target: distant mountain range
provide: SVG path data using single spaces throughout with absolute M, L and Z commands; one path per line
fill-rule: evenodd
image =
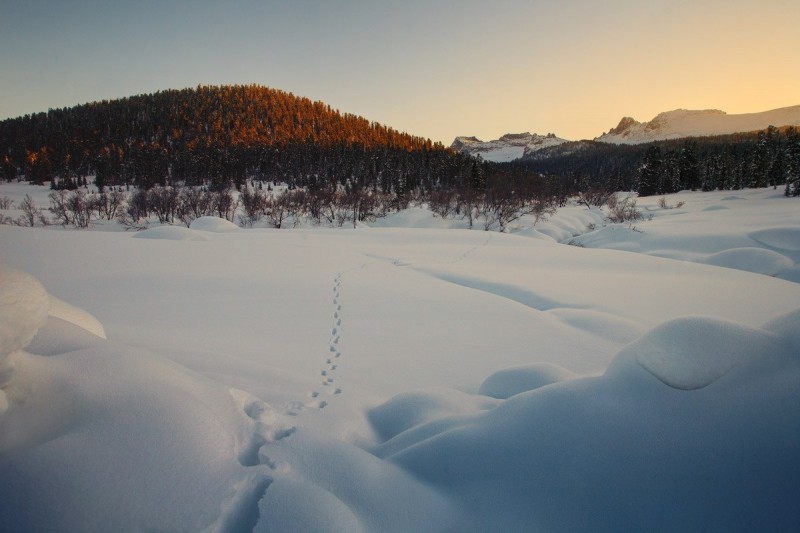
M 686 110 L 680 109 L 661 113 L 648 122 L 639 122 L 630 117 L 623 117 L 617 126 L 593 140 L 600 142 L 614 144 L 640 144 L 649 142 L 690 137 L 715 136 L 763 130 L 770 126 L 800 126 L 800 105 L 762 112 L 742 114 L 729 114 L 719 110 Z M 496 162 L 506 162 L 526 157 L 541 149 L 559 145 L 569 141 L 550 134 L 545 136 L 527 133 L 503 135 L 500 139 L 489 141 L 481 141 L 475 137 L 457 137 L 451 145 L 452 149 L 472 155 L 480 155 L 484 160 Z
M 526 155 L 544 148 L 559 145 L 568 141 L 551 134 L 543 135 L 526 133 L 507 134 L 496 140 L 490 141 L 482 141 L 474 137 L 457 137 L 451 145 L 452 149 L 475 156 L 480 156 L 485 160 L 495 162 L 507 162 L 521 158 Z
M 680 109 L 659 114 L 649 122 L 640 123 L 629 117 L 624 117 L 617 126 L 594 140 L 617 144 L 638 144 L 655 141 L 705 136 L 713 136 L 762 130 L 770 126 L 800 126 L 800 105 L 762 112 L 742 114 L 729 114 L 719 110 L 686 110 Z

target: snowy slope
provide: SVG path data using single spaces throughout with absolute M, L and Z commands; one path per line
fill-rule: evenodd
M 245 230 L 208 218 L 175 233 L 168 227 L 132 233 L 0 226 L 0 262 L 11 268 L 0 271 L 0 476 L 0 531 L 281 531 L 792 530 L 800 518 L 800 465 L 797 397 L 800 392 L 800 285 L 750 267 L 754 264 L 783 265 L 777 275 L 795 272 L 800 252 L 797 202 L 769 190 L 682 194 L 666 198 L 682 208 L 662 209 L 642 198 L 640 208 L 654 217 L 636 224 L 606 224 L 600 212 L 576 205 L 533 227 L 524 219 L 507 234 L 463 229 L 463 221 L 443 220 L 419 208 L 383 220 L 384 227 L 351 229 Z M 585 248 L 557 243 L 578 240 Z
M 648 122 L 640 123 L 629 117 L 624 117 L 616 127 L 595 139 L 597 141 L 619 144 L 635 144 L 694 136 L 709 136 L 763 130 L 770 126 L 800 126 L 800 105 L 763 112 L 731 115 L 719 110 L 687 110 L 681 109 L 661 113 Z
M 542 135 L 525 132 L 518 134 L 507 134 L 496 140 L 490 141 L 481 141 L 475 137 L 457 137 L 451 145 L 452 149 L 475 156 L 480 155 L 484 160 L 496 162 L 507 162 L 518 159 L 529 153 L 551 146 L 556 146 L 568 141 L 557 137 L 553 134 Z

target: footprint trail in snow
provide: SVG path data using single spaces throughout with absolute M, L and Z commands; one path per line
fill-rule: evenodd
M 339 347 L 342 321 L 341 316 L 341 312 L 342 308 L 340 291 L 342 274 L 338 273 L 335 278 L 332 289 L 333 297 L 332 302 L 333 306 L 332 323 L 328 348 L 328 353 L 324 365 L 319 374 L 321 384 L 328 395 L 337 395 L 342 393 L 342 389 L 336 386 L 335 372 L 338 367 L 338 361 L 342 354 Z M 328 401 L 320 399 L 321 392 L 317 390 L 312 390 L 308 395 L 313 400 L 306 405 L 310 407 L 321 409 L 328 405 Z

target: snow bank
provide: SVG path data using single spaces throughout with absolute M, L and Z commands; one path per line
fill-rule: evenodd
M 89 348 L 43 357 L 22 352 L 18 354 L 8 409 L 0 419 L 0 531 L 84 531 L 88 530 L 235 531 L 251 529 L 258 517 L 257 503 L 271 479 L 268 465 L 247 461 L 252 443 L 266 443 L 268 427 L 261 427 L 229 393 L 228 388 L 154 355 L 93 337 L 97 342 Z M 64 345 L 71 350 L 70 339 L 63 339 Z M 57 335 L 64 330 L 57 328 L 48 335 Z
M 767 246 L 783 250 L 798 252 L 800 251 L 800 228 L 796 227 L 783 227 L 779 228 L 771 228 L 753 232 L 749 234 L 749 237 L 758 242 Z
M 428 209 L 417 207 L 411 207 L 402 211 L 391 213 L 385 217 L 377 219 L 369 225 L 376 228 L 400 228 L 433 229 L 466 228 L 466 222 L 459 219 L 451 218 L 441 218 Z
M 698 260 L 699 263 L 747 271 L 770 276 L 776 276 L 785 270 L 793 267 L 795 263 L 791 259 L 777 252 L 763 248 L 743 247 L 723 251 Z
M 106 339 L 105 329 L 98 319 L 86 311 L 70 304 L 50 294 L 50 301 L 51 303 L 49 315 L 56 318 L 63 320 L 80 328 L 102 339 Z
M 795 355 L 800 360 L 800 309 L 795 311 L 781 316 L 769 322 L 763 326 L 765 330 L 776 334 L 780 336 L 791 344 L 795 349 Z
M 412 427 L 446 416 L 468 413 L 487 408 L 493 404 L 475 396 L 451 389 L 441 389 L 434 391 L 399 394 L 382 405 L 367 412 L 367 417 L 378 436 L 383 440 L 388 440 Z
M 480 386 L 478 393 L 494 398 L 506 399 L 520 393 L 536 389 L 544 386 L 574 378 L 574 373 L 557 365 L 550 363 L 538 363 L 532 365 L 501 370 L 488 377 Z
M 193 241 L 208 241 L 208 237 L 194 230 L 180 226 L 160 226 L 136 232 L 133 236 L 135 238 L 148 239 L 165 240 L 184 241 L 188 240 Z
M 694 390 L 708 386 L 726 374 L 733 368 L 744 363 L 751 362 L 781 349 L 780 342 L 773 336 L 761 330 L 718 319 L 692 317 L 673 320 L 654 328 L 621 352 L 620 357 L 633 355 L 639 364 L 664 383 L 677 389 Z
M 0 266 L 0 365 L 11 354 L 26 347 L 46 321 L 50 307 L 50 299 L 44 287 L 34 278 L 26 273 Z
M 239 230 L 238 226 L 232 222 L 218 217 L 208 216 L 203 216 L 192 221 L 189 227 L 190 229 L 218 233 L 222 233 Z
M 780 333 L 797 325 L 799 310 L 766 325 L 771 331 L 713 319 L 685 318 L 659 326 L 621 352 L 604 376 L 570 380 L 516 395 L 489 411 L 414 427 L 375 450 L 378 455 L 396 463 L 434 487 L 453 496 L 463 514 L 463 528 L 471 530 L 610 530 L 792 530 L 800 518 L 795 499 L 800 495 L 800 458 L 797 453 L 800 424 L 794 406 L 800 385 L 800 363 L 795 350 Z M 666 387 L 653 377 L 654 370 L 660 378 L 694 390 Z

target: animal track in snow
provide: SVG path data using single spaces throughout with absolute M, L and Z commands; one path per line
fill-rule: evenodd
M 264 446 L 281 440 L 295 433 L 296 427 L 286 423 L 285 418 L 288 412 L 281 412 L 248 392 L 233 388 L 228 392 L 243 415 L 243 423 L 234 441 L 234 453 L 239 463 L 247 469 L 243 478 L 232 486 L 231 496 L 221 502 L 219 514 L 209 530 L 216 531 L 251 531 L 256 525 L 259 519 L 259 503 L 274 480 L 273 474 L 289 467 L 271 459 L 264 451 Z M 326 405 L 326 401 L 318 401 L 319 409 Z

